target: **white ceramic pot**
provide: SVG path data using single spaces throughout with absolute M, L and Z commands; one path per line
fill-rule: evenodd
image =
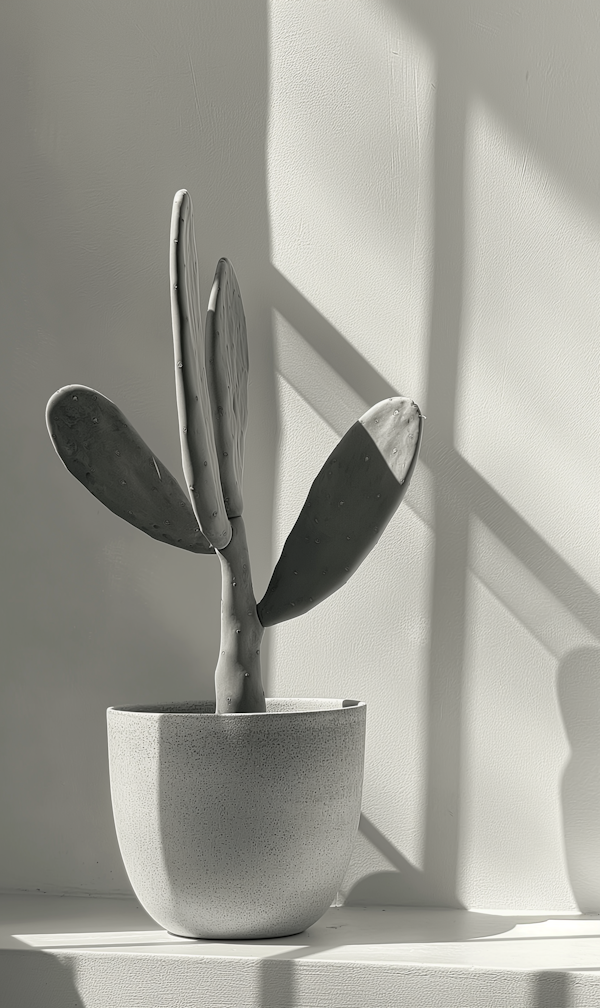
M 204 702 L 111 708 L 107 711 L 111 789 L 116 829 L 123 860 L 136 896 L 150 915 L 169 932 L 182 936 L 213 939 L 274 937 L 297 933 L 314 923 L 331 904 L 348 866 L 359 822 L 363 774 L 366 705 L 360 701 L 327 699 L 266 699 L 267 713 L 214 715 L 214 703 Z

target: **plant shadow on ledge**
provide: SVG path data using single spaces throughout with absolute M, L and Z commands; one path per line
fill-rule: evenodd
M 220 651 L 215 673 L 215 701 L 108 708 L 109 759 L 113 808 L 120 849 L 133 889 L 150 916 L 172 933 L 195 938 L 259 938 L 298 933 L 316 921 L 329 906 L 347 869 L 358 825 L 362 787 L 366 707 L 361 701 L 326 699 L 265 699 L 261 680 L 260 647 L 265 628 L 307 612 L 345 583 L 376 543 L 405 494 L 417 461 L 422 435 L 422 413 L 411 399 L 396 396 L 373 405 L 344 435 L 319 472 L 283 548 L 263 599 L 255 603 L 243 517 L 242 475 L 247 411 L 248 351 L 244 311 L 235 272 L 227 259 L 219 259 L 203 327 L 191 198 L 183 189 L 174 198 L 170 237 L 170 283 L 178 421 L 187 495 L 114 403 L 93 389 L 75 384 L 59 389 L 49 400 L 45 418 L 55 449 L 68 470 L 112 512 L 157 540 L 196 553 L 216 553 L 221 567 L 222 590 Z

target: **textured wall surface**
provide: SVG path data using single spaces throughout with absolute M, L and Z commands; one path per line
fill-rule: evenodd
M 361 831 L 340 901 L 600 912 L 600 563 L 599 559 L 600 307 L 600 62 L 600 16 L 596 2 L 468 0 L 303 0 L 217 0 L 83 4 L 70 0 L 21 0 L 0 13 L 0 204 L 0 380 L 2 392 L 2 648 L 0 889 L 114 893 L 128 890 L 111 825 L 103 709 L 112 704 L 209 697 L 218 644 L 219 581 L 216 558 L 185 555 L 146 538 L 104 510 L 66 473 L 53 453 L 42 421 L 46 399 L 59 385 L 82 381 L 115 400 L 170 469 L 180 474 L 170 340 L 167 243 L 171 199 L 181 185 L 193 193 L 204 301 L 220 254 L 233 260 L 246 306 L 251 358 L 250 412 L 245 483 L 247 525 L 257 593 L 263 593 L 279 549 L 318 469 L 338 438 L 368 405 L 395 393 L 413 396 L 428 416 L 421 462 L 406 499 L 377 547 L 347 586 L 312 612 L 267 632 L 270 695 L 345 696 L 368 701 L 367 758 Z

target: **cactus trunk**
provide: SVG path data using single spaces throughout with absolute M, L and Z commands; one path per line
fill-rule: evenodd
M 252 584 L 249 555 L 242 516 L 231 519 L 232 535 L 230 543 L 218 552 L 222 574 L 221 625 L 220 652 L 215 674 L 216 714 L 259 712 L 265 712 L 265 699 L 261 681 L 260 648 L 264 629 L 258 618 Z

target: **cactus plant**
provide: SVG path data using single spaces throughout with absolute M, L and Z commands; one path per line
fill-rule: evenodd
M 114 513 L 159 541 L 198 553 L 217 553 L 222 573 L 221 644 L 215 675 L 216 714 L 265 711 L 260 668 L 260 649 L 264 628 L 305 613 L 343 585 L 373 547 L 404 496 L 417 461 L 422 434 L 422 413 L 411 399 L 395 396 L 374 405 L 345 434 L 316 477 L 285 544 L 263 599 L 256 605 L 243 517 L 242 474 L 247 411 L 248 350 L 244 312 L 236 276 L 228 259 L 219 259 L 209 300 L 205 327 L 202 323 L 192 205 L 188 191 L 180 190 L 174 198 L 170 237 L 170 274 L 176 393 L 182 461 L 188 496 L 112 402 L 94 390 L 77 384 L 61 388 L 49 399 L 46 415 L 48 429 L 57 453 L 69 471 Z

